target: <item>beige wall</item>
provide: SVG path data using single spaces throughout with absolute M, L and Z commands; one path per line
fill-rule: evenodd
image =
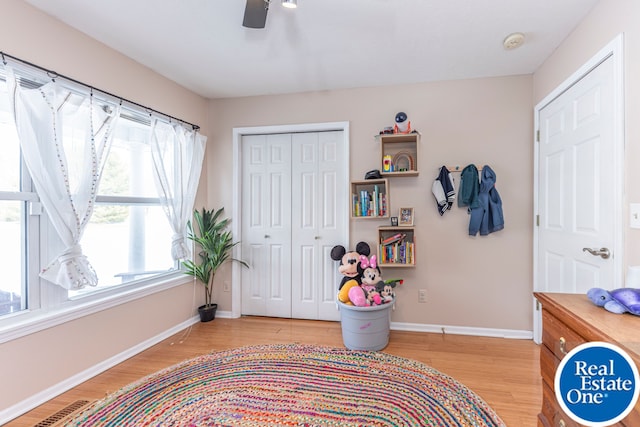
M 227 208 L 232 205 L 232 129 L 236 127 L 342 121 L 350 122 L 350 156 L 351 180 L 363 179 L 365 171 L 380 168 L 379 144 L 373 136 L 385 126 L 392 125 L 396 111 L 406 111 L 413 127 L 422 133 L 418 163 L 421 175 L 414 178 L 392 178 L 390 184 L 392 212 L 401 207 L 415 207 L 417 267 L 410 269 L 385 269 L 382 276 L 405 278 L 405 283 L 397 290 L 398 298 L 392 322 L 530 331 L 532 327 L 531 293 L 532 287 L 532 119 L 531 76 L 517 76 L 364 89 L 358 89 L 276 96 L 252 97 L 211 101 L 211 121 L 214 131 L 210 134 L 216 148 L 214 157 L 209 157 L 209 200 L 221 200 Z M 441 165 L 464 165 L 491 165 L 497 175 L 497 187 L 503 200 L 506 225 L 503 231 L 484 237 L 469 237 L 467 209 L 455 208 L 442 217 L 438 215 L 431 187 Z M 362 239 L 375 248 L 378 225 L 388 225 L 388 221 L 351 220 L 351 246 Z M 427 289 L 428 303 L 417 303 L 418 289 Z M 230 311 L 230 294 L 221 307 Z
M 0 411 L 103 361 L 180 324 L 195 315 L 192 281 L 185 279 L 185 285 L 12 341 L 0 345 Z M 201 126 L 205 135 L 207 101 L 135 62 L 39 12 L 21 0 L 2 0 L 1 51 L 55 71 L 104 90 Z M 207 188 L 202 186 L 201 193 Z
M 640 265 L 640 230 L 628 228 L 628 203 L 640 203 L 640 170 L 638 163 L 640 156 L 640 83 L 640 4 L 637 0 L 601 0 L 592 11 L 557 50 L 547 60 L 534 75 L 534 104 L 538 103 L 550 92 L 618 35 L 622 33 L 624 38 L 624 57 L 625 91 L 624 95 L 625 113 L 625 193 L 623 214 L 624 232 L 625 265 Z

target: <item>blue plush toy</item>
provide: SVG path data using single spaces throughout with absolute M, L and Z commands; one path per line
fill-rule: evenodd
M 590 288 L 587 293 L 588 298 L 596 305 L 604 308 L 613 313 L 620 314 L 628 312 L 635 315 L 640 315 L 640 289 L 624 288 L 615 289 L 610 291 L 600 288 Z

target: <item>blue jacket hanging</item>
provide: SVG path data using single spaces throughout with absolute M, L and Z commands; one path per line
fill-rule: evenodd
M 458 193 L 458 207 L 468 207 L 470 212 L 471 209 L 479 207 L 478 195 L 479 191 L 479 177 L 477 168 L 474 164 L 470 164 L 461 171 L 459 190 Z
M 501 198 L 495 186 L 496 178 L 495 172 L 487 165 L 482 168 L 480 187 L 478 195 L 479 207 L 472 208 L 470 212 L 469 235 L 475 236 L 478 232 L 482 235 L 486 235 L 504 228 L 504 218 Z

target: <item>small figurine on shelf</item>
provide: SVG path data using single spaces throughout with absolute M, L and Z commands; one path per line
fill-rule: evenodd
M 383 172 L 393 172 L 392 157 L 391 155 L 385 155 L 383 158 Z
M 398 112 L 395 117 L 394 133 L 399 134 L 397 133 L 406 134 L 411 133 L 411 124 L 408 118 L 406 113 L 402 112 Z
M 394 127 L 392 126 L 385 126 L 382 131 L 379 132 L 380 135 L 394 134 Z

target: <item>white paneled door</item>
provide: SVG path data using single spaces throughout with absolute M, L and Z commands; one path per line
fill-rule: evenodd
M 544 292 L 585 293 L 592 287 L 612 288 L 620 286 L 621 252 L 621 215 L 622 185 L 619 156 L 622 149 L 622 141 L 618 133 L 620 128 L 619 88 L 616 84 L 616 58 L 609 54 L 591 66 L 563 91 L 537 110 L 538 129 L 537 216 L 534 290 Z M 540 340 L 540 313 L 537 309 L 534 318 L 534 339 Z
M 343 132 L 300 133 L 292 135 L 292 230 L 292 262 L 295 267 L 292 270 L 292 317 L 297 318 L 332 320 L 339 320 L 339 313 L 336 309 L 336 302 L 337 285 L 340 281 L 336 264 L 330 257 L 331 248 L 345 240 L 344 232 L 348 209 L 347 179 L 343 151 L 344 139 Z
M 584 293 L 591 287 L 607 287 L 613 282 L 614 212 L 615 171 L 614 159 L 612 62 L 609 58 L 550 104 L 540 111 L 539 180 L 539 290 L 555 292 Z M 606 253 L 602 255 L 592 254 L 587 250 L 601 251 Z
M 242 139 L 242 255 L 252 268 L 242 270 L 242 314 L 328 320 L 339 320 L 335 299 L 339 279 L 335 263 L 330 257 L 331 248 L 345 241 L 344 231 L 348 220 L 348 190 L 344 132 L 340 131 L 258 135 L 244 135 Z
M 291 307 L 291 155 L 291 135 L 275 134 L 273 135 L 254 135 L 244 136 L 242 140 L 242 230 L 241 234 L 242 257 L 251 267 L 242 269 L 242 313 L 247 314 L 282 317 L 290 317 Z

